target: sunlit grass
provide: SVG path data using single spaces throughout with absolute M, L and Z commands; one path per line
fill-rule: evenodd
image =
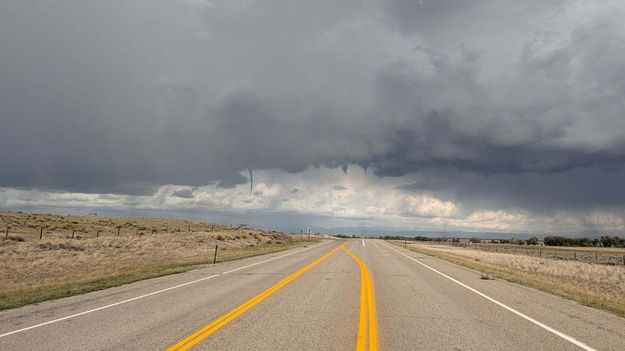
M 298 240 L 299 236 L 293 236 L 277 232 L 269 232 L 245 227 L 240 228 L 197 222 L 189 222 L 197 231 L 187 231 L 187 223 L 183 221 L 153 218 L 68 216 L 51 216 L 10 212 L 2 212 L 3 219 L 12 219 L 12 238 L 21 237 L 26 241 L 0 240 L 0 306 L 0 310 L 106 288 L 149 278 L 186 271 L 204 264 L 213 263 L 215 246 L 219 246 L 217 258 L 219 262 L 268 253 L 304 245 L 311 242 Z M 116 227 L 125 222 L 134 222 L 139 228 L 148 228 L 143 235 L 138 235 L 136 230 L 127 229 L 118 237 Z M 75 226 L 86 233 L 73 239 L 66 232 Z M 48 231 L 40 241 L 37 226 L 47 226 Z M 151 234 L 152 227 L 162 229 L 156 234 Z M 95 228 L 101 230 L 100 237 L 95 237 Z
M 448 247 L 424 244 L 409 244 L 408 249 L 421 253 L 441 258 L 448 261 L 468 267 L 492 276 L 528 286 L 574 300 L 585 305 L 603 309 L 620 316 L 625 316 L 625 267 L 619 266 L 596 264 L 570 260 L 560 260 L 502 253 L 487 252 L 455 247 Z

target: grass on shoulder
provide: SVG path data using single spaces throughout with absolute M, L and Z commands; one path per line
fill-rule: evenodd
M 584 305 L 604 310 L 625 318 L 625 267 L 595 264 L 569 260 L 557 260 L 544 258 L 523 256 L 501 253 L 486 252 L 452 247 L 441 247 L 423 244 L 411 244 L 407 247 L 413 251 L 438 258 L 473 269 L 487 275 L 530 287 L 579 302 Z
M 15 290 L 0 290 L 0 310 L 5 310 L 39 302 L 82 294 L 89 292 L 122 285 L 138 281 L 187 271 L 211 263 L 213 258 L 205 255 L 204 257 L 188 258 L 180 258 L 172 262 L 154 263 L 144 266 L 130 265 L 126 267 L 117 267 L 116 273 L 87 280 L 79 280 L 55 284 L 28 287 Z M 318 240 L 312 241 L 305 241 L 293 240 L 295 241 L 267 243 L 245 247 L 233 248 L 218 253 L 218 263 L 276 252 L 293 248 L 305 246 L 318 242 Z

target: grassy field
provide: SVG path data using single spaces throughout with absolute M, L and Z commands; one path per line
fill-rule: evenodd
M 568 260 L 560 260 L 548 258 L 483 251 L 459 247 L 435 245 L 424 243 L 412 243 L 407 245 L 410 250 L 440 258 L 503 279 L 528 286 L 577 301 L 585 305 L 606 310 L 620 316 L 625 317 L 625 267 L 617 265 L 607 265 Z M 404 242 L 395 242 L 395 244 L 404 246 Z
M 0 212 L 0 225 L 10 226 L 8 239 L 0 239 L 0 310 L 110 287 L 158 276 L 186 271 L 203 264 L 212 263 L 215 247 L 219 245 L 218 254 L 219 262 L 272 252 L 305 245 L 311 242 L 297 240 L 301 237 L 274 231 L 270 232 L 246 227 L 233 227 L 203 222 L 142 217 L 64 216 L 14 212 Z M 39 239 L 41 228 L 43 228 L 43 238 Z
M 502 253 L 533 256 L 558 259 L 573 260 L 596 263 L 614 265 L 625 265 L 625 248 L 579 247 L 573 247 L 526 245 L 504 244 L 480 243 L 474 243 L 470 245 L 463 243 L 459 245 L 468 249 Z M 429 242 L 430 245 L 438 245 L 455 246 L 451 243 L 447 243 Z

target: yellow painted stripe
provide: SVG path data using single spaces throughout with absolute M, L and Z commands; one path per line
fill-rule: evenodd
M 378 339 L 376 313 L 374 288 L 373 285 L 373 280 L 366 264 L 357 256 L 345 247 L 341 248 L 358 264 L 361 272 L 361 289 L 359 327 L 356 349 L 358 351 L 365 351 L 367 339 L 366 335 L 368 325 L 368 350 L 373 351 L 378 351 Z
M 366 351 L 366 338 L 367 316 L 367 282 L 362 268 L 359 263 L 361 274 L 361 284 L 360 305 L 359 326 L 358 331 L 356 351 Z M 354 258 L 352 254 L 344 248 L 348 254 Z
M 294 273 L 244 303 L 193 333 L 174 345 L 168 348 L 167 351 L 181 351 L 189 349 L 227 324 L 286 285 L 342 248 L 344 244 L 335 248 L 312 262 L 301 268 Z
M 368 303 L 369 337 L 369 350 L 374 351 L 378 350 L 378 342 L 377 323 L 376 314 L 375 295 L 375 291 L 371 274 L 367 266 L 363 264 L 367 274 L 368 280 Z

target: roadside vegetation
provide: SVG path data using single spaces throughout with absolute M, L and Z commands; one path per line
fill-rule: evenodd
M 544 239 L 544 244 L 548 246 L 560 246 L 583 247 L 604 247 L 625 248 L 625 238 L 614 236 L 603 236 L 599 238 L 571 238 L 560 236 L 546 236 Z
M 434 256 L 481 272 L 486 276 L 490 276 L 521 284 L 577 301 L 585 305 L 606 310 L 625 318 L 625 267 L 621 265 L 596 264 L 571 260 L 528 256 L 468 249 L 464 247 L 435 245 L 423 242 L 417 243 L 412 242 L 406 245 L 411 250 L 424 254 Z M 399 245 L 404 246 L 404 242 L 394 242 Z
M 535 236 L 525 239 L 512 238 L 510 239 L 494 239 L 484 240 L 476 237 L 472 237 L 468 239 L 461 239 L 457 237 L 446 238 L 438 237 L 432 237 L 418 236 L 414 237 L 396 236 L 380 236 L 379 238 L 385 240 L 401 240 L 427 242 L 471 243 L 505 244 L 518 245 L 540 245 L 549 246 L 585 248 L 625 248 L 625 238 L 617 236 L 602 236 L 599 238 L 589 238 L 585 237 L 579 238 L 573 238 L 561 236 L 545 236 L 542 241 Z
M 311 241 L 301 240 L 301 236 L 272 231 L 266 231 L 240 226 L 234 227 L 196 221 L 142 217 L 65 216 L 15 212 L 0 212 L 0 227 L 4 224 L 0 249 L 0 310 L 111 287 L 149 278 L 186 271 L 213 262 L 216 245 L 218 262 L 268 253 L 305 245 Z M 7 236 L 6 227 L 10 230 Z

